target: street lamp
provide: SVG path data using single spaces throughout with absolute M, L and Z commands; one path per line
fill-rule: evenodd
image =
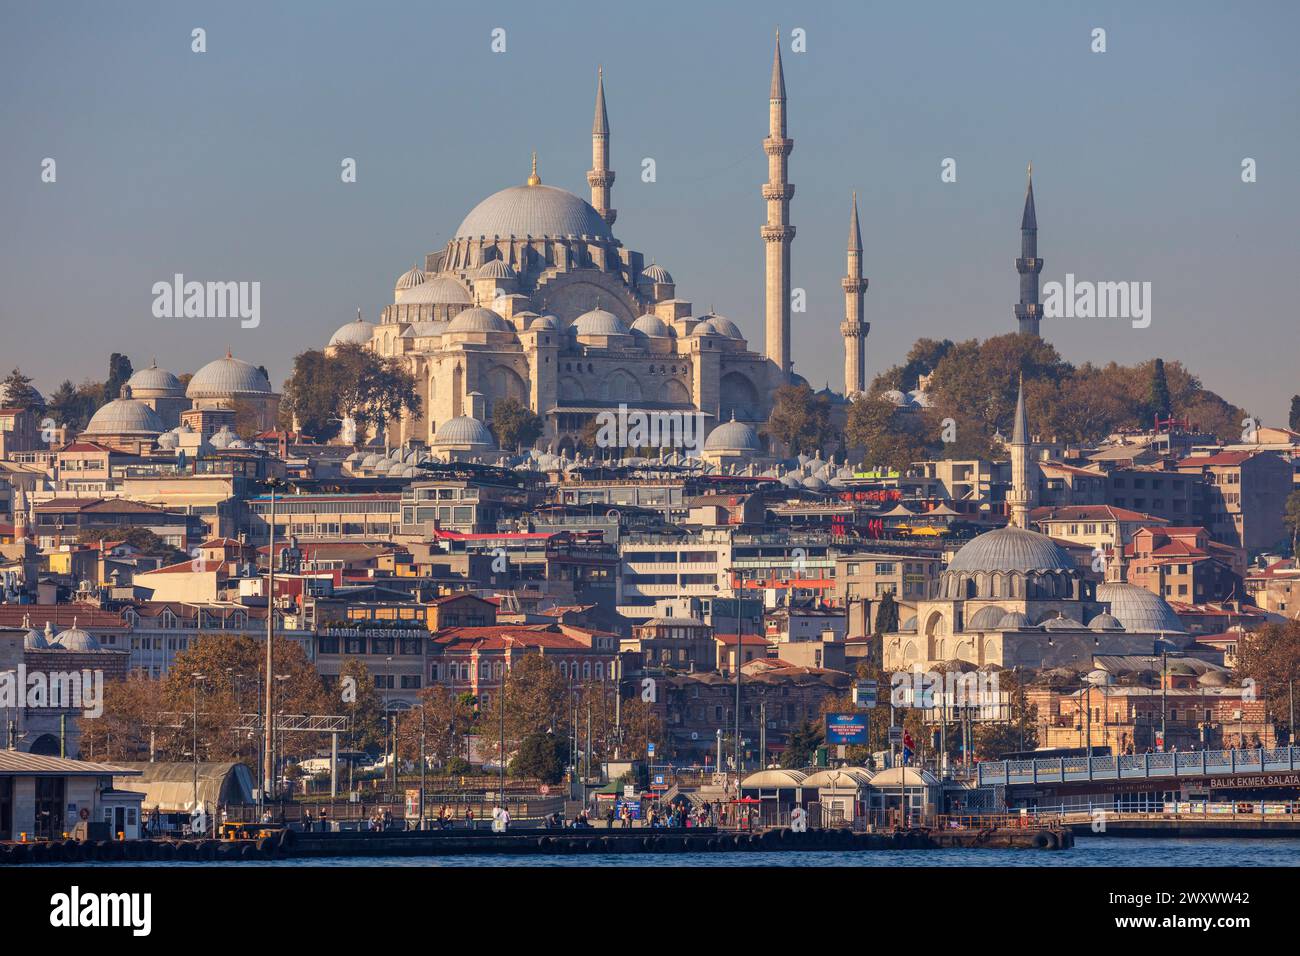
M 263 794 L 272 788 L 274 771 L 272 761 L 274 739 L 273 714 L 274 621 L 275 531 L 275 491 L 285 484 L 282 480 L 272 476 L 267 479 L 266 484 L 270 492 L 270 503 L 268 527 L 268 574 L 267 597 L 267 625 L 265 659 L 265 698 L 267 719 L 264 728 L 263 753 Z
M 193 702 L 192 756 L 193 760 L 193 809 L 196 816 L 199 810 L 198 783 L 198 754 L 197 743 L 198 699 L 200 683 L 204 678 L 202 672 L 192 672 L 193 684 L 192 690 Z

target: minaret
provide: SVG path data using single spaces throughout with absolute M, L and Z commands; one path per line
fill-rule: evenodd
M 795 187 L 787 181 L 787 159 L 793 147 L 793 140 L 786 138 L 786 97 L 778 32 L 771 77 L 769 120 L 769 134 L 762 144 L 768 159 L 768 181 L 762 186 L 762 195 L 767 204 L 767 221 L 760 231 L 765 244 L 766 268 L 765 348 L 767 357 L 780 369 L 782 381 L 788 380 L 791 368 L 790 341 L 790 247 L 796 231 L 789 223 L 789 205 Z
M 1039 300 L 1039 275 L 1043 266 L 1043 260 L 1037 257 L 1037 228 L 1032 179 L 1032 162 L 1027 169 L 1028 182 L 1021 226 L 1021 256 L 1016 259 L 1016 269 L 1020 276 L 1020 300 L 1013 310 L 1018 322 L 1018 331 L 1038 336 L 1042 310 Z
M 1035 483 L 1030 480 L 1030 457 L 1031 445 L 1023 392 L 1023 374 L 1019 383 L 1013 431 L 1010 446 L 1012 486 L 1007 499 L 1010 511 L 1009 525 L 1025 529 L 1030 528 L 1030 515 L 1035 497 Z
M 847 269 L 842 284 L 845 294 L 845 319 L 841 326 L 845 349 L 844 366 L 845 371 L 844 394 L 846 398 L 866 390 L 865 367 L 865 343 L 871 325 L 863 320 L 864 308 L 864 294 L 868 287 L 868 281 L 862 274 L 862 245 L 856 196 L 854 191 L 847 251 Z
M 591 204 L 610 226 L 614 223 L 617 215 L 616 210 L 610 207 L 611 187 L 615 180 L 615 174 L 609 167 L 609 129 L 603 85 L 603 68 L 598 68 L 598 80 L 592 138 L 592 168 L 586 176 L 591 190 Z

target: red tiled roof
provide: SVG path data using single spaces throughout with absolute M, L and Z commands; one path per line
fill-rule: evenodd
M 0 604 L 0 627 L 20 627 L 25 616 L 29 617 L 32 627 L 39 629 L 48 621 L 57 627 L 70 627 L 75 619 L 80 628 L 125 628 L 126 624 L 120 614 L 82 603 L 68 603 L 56 605 L 30 605 Z
M 553 625 L 498 625 L 490 626 L 454 627 L 441 629 L 433 634 L 433 640 L 445 650 L 504 650 L 510 648 L 529 648 L 571 650 L 591 650 L 583 642 L 552 629 Z
M 742 634 L 740 642 L 743 645 L 759 645 L 766 646 L 770 643 L 764 636 L 753 634 Z M 737 635 L 733 633 L 715 633 L 713 636 L 716 641 L 724 645 L 735 645 L 737 642 Z
M 1045 507 L 1034 509 L 1032 516 L 1033 520 L 1097 520 L 1105 518 L 1116 521 L 1139 521 L 1162 525 L 1167 524 L 1167 519 L 1122 508 L 1105 505 L 1081 505 L 1077 506 Z
M 1177 468 L 1199 467 L 1208 465 L 1213 466 L 1234 466 L 1239 465 L 1261 453 L 1256 451 L 1238 451 L 1236 452 L 1222 452 L 1209 456 L 1190 457 L 1177 462 Z

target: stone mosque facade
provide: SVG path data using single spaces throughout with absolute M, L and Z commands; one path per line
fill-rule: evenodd
M 766 263 L 766 339 L 761 352 L 751 348 L 734 321 L 712 312 L 697 313 L 691 302 L 681 298 L 669 270 L 624 245 L 615 235 L 609 124 L 602 74 L 597 79 L 588 200 L 542 182 L 535 155 L 527 181 L 490 195 L 469 212 L 444 248 L 429 254 L 397 280 L 392 301 L 373 323 L 359 317 L 336 331 L 328 346 L 355 343 L 401 360 L 418 381 L 422 412 L 393 423 L 387 438 L 391 444 L 422 443 L 438 447 L 438 430 L 467 416 L 489 422 L 495 403 L 510 397 L 542 417 L 545 429 L 539 444 L 559 452 L 573 449 L 584 427 L 599 413 L 625 403 L 630 410 L 702 412 L 706 432 L 733 420 L 756 428 L 767 421 L 775 389 L 791 380 L 790 201 L 795 189 L 788 181 L 787 161 L 794 142 L 786 136 L 786 95 L 779 44 L 772 65 L 768 137 L 762 141 L 770 175 L 761 190 L 768 214 L 761 231 Z M 862 346 L 867 328 L 861 317 L 861 245 L 859 236 L 845 284 L 855 355 L 849 389 L 862 390 Z M 850 234 L 858 232 L 855 203 Z

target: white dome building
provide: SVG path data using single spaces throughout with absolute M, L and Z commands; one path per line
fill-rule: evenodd
M 364 320 L 359 309 L 356 319 L 340 327 L 329 340 L 327 350 L 345 344 L 364 346 L 368 345 L 376 327 L 374 323 Z
M 138 454 L 157 444 L 157 440 L 167 427 L 159 416 L 149 405 L 132 397 L 132 391 L 130 385 L 123 385 L 120 397 L 109 402 L 96 411 L 81 434 L 84 439 L 108 446 L 127 453 Z
M 256 426 L 259 431 L 270 430 L 277 427 L 279 395 L 273 392 L 266 374 L 256 366 L 235 357 L 228 351 L 224 357 L 209 363 L 196 372 L 187 386 L 186 393 L 195 410 L 230 412 L 246 409 L 256 416 Z M 220 424 L 233 424 L 233 414 L 220 416 L 207 416 L 211 421 L 202 420 L 206 417 L 200 415 L 200 430 L 207 435 L 212 434 Z
M 604 410 L 701 412 L 711 421 L 735 420 L 754 429 L 767 420 L 774 391 L 788 380 L 789 303 L 778 295 L 781 334 L 765 348 L 752 349 L 736 323 L 718 314 L 695 318 L 691 303 L 680 298 L 671 272 L 624 245 L 615 226 L 617 215 L 612 206 L 613 171 L 608 168 L 610 134 L 602 82 L 598 85 L 589 198 L 543 183 L 535 161 L 526 182 L 499 189 L 472 206 L 444 244 L 396 281 L 393 302 L 383 308 L 368 346 L 380 355 L 401 359 L 418 383 L 422 411 L 392 423 L 386 440 L 395 445 L 432 442 L 444 423 L 469 414 L 469 392 L 482 392 L 487 421 L 497 400 L 514 398 L 543 419 L 544 431 L 539 443 L 572 456 L 584 429 Z M 746 319 L 751 328 L 773 327 L 755 315 Z M 439 335 L 426 334 L 434 323 L 449 323 Z M 769 288 L 780 288 L 781 280 L 773 273 Z

